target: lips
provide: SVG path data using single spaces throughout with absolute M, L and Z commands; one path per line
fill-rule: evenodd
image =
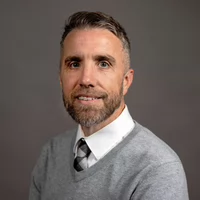
M 107 94 L 103 92 L 94 90 L 82 89 L 78 90 L 77 90 L 72 93 L 72 99 L 76 99 L 82 101 L 93 101 L 101 99 L 105 99 L 107 96 Z
M 98 99 L 100 98 L 94 97 L 90 97 L 82 96 L 78 96 L 80 97 L 76 97 L 80 100 L 89 101 Z

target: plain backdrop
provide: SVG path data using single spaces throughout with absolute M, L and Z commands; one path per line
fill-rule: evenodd
M 199 146 L 200 134 L 199 128 L 200 118 L 200 2 L 192 0 L 145 0 L 115 1 L 103 0 L 99 1 L 89 0 L 82 1 L 52 0 L 0 0 L 0 7 L 0 139 L 0 200 L 7 200 L 15 199 L 20 200 L 28 200 L 28 195 L 31 172 L 40 152 L 42 146 L 49 138 L 66 130 L 76 126 L 64 109 L 62 101 L 58 75 L 59 59 L 59 44 L 65 20 L 73 13 L 80 10 L 99 11 L 105 12 L 111 15 L 119 21 L 127 31 L 132 44 L 132 66 L 135 70 L 135 80 L 125 100 L 134 119 L 151 130 L 173 148 L 182 160 L 187 177 L 190 196 L 190 200 L 200 200 L 199 184 L 200 172 Z

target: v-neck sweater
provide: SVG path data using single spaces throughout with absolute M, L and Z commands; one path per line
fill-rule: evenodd
M 89 168 L 77 173 L 73 167 L 73 147 L 75 140 L 77 130 L 69 131 L 59 135 L 50 140 L 44 147 L 42 151 L 39 159 L 33 171 L 29 200 L 161 200 L 188 200 L 187 184 L 185 174 L 180 159 L 172 149 L 149 130 L 135 122 L 135 128 L 123 140 L 101 159 L 95 164 Z

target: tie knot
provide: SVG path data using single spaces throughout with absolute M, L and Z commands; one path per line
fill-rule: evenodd
M 87 157 L 88 157 L 91 151 L 86 142 L 84 139 L 85 138 L 81 138 L 78 143 L 77 155 L 81 157 L 84 157 L 82 156 Z M 82 152 L 84 153 L 81 153 Z

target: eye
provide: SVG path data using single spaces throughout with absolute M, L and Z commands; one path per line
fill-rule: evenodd
M 80 67 L 80 63 L 76 61 L 69 63 L 69 66 L 72 68 L 76 68 Z
M 99 63 L 99 66 L 102 68 L 108 68 L 110 66 L 108 62 L 102 61 Z

